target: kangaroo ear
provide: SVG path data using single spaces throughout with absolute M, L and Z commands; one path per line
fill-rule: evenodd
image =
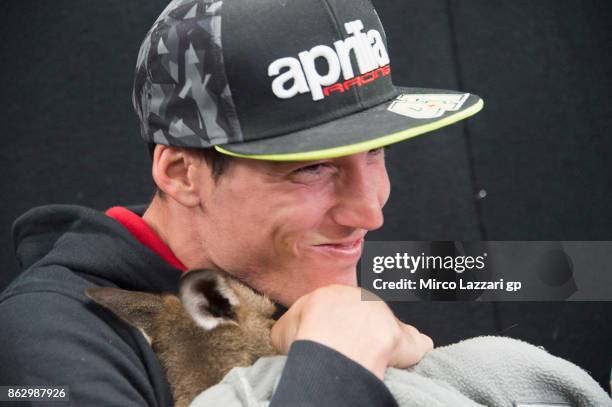
M 221 323 L 235 322 L 236 315 L 235 308 L 240 304 L 237 296 L 228 283 L 228 277 L 218 272 L 211 270 L 198 269 L 189 271 L 182 276 L 180 284 L 180 297 L 183 305 L 195 322 L 200 326 L 207 330 L 211 330 Z
M 131 325 L 142 330 L 149 341 L 153 331 L 153 325 L 156 315 L 162 311 L 163 307 L 163 301 L 161 295 L 132 291 L 109 287 L 96 287 L 86 289 L 85 293 L 90 299 L 106 308 Z

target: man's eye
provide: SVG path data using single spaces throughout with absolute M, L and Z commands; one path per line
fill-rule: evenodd
M 298 173 L 311 174 L 315 174 L 321 171 L 325 166 L 325 164 L 314 164 L 309 166 L 301 167 L 294 172 Z
M 368 154 L 372 155 L 376 155 L 380 154 L 385 151 L 385 147 L 378 147 L 380 148 L 373 149 L 368 151 Z

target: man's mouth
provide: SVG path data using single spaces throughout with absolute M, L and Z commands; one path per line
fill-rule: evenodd
M 312 247 L 321 252 L 329 254 L 329 255 L 354 258 L 353 257 L 359 258 L 361 254 L 364 239 L 365 238 L 361 237 L 355 240 L 333 243 L 320 244 L 312 246 Z

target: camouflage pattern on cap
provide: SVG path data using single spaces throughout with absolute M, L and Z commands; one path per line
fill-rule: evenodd
M 230 142 L 240 142 L 243 138 L 224 68 L 221 38 L 221 19 L 222 1 L 206 0 L 174 0 L 169 3 L 147 34 L 141 46 L 137 63 L 132 98 L 134 107 L 140 119 L 141 135 L 147 142 L 168 145 L 205 148 Z

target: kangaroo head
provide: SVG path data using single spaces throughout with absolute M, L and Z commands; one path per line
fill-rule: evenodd
M 177 405 L 187 404 L 203 390 L 219 382 L 233 367 L 250 365 L 260 357 L 273 354 L 269 336 L 270 329 L 274 322 L 272 318 L 275 308 L 271 301 L 235 279 L 225 274 L 210 270 L 191 270 L 181 277 L 179 297 L 171 294 L 155 294 L 130 291 L 109 287 L 88 288 L 85 293 L 92 300 L 108 309 L 129 324 L 139 329 L 151 345 L 165 370 Z

